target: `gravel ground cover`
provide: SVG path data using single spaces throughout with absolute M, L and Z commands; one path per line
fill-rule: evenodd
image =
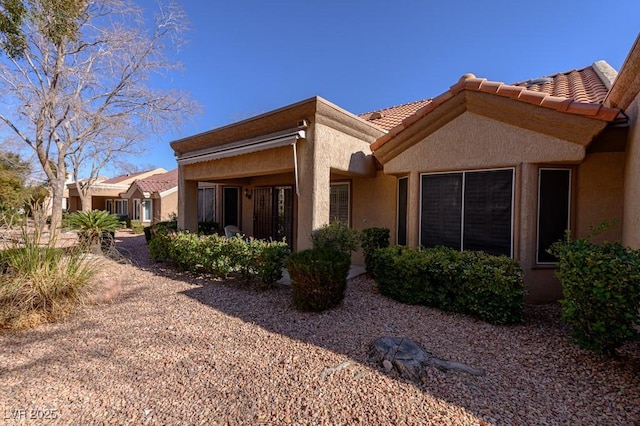
M 217 281 L 178 272 L 149 260 L 143 237 L 121 232 L 117 234 L 118 246 L 134 260 L 130 264 L 110 262 L 108 277 L 118 279 L 123 290 L 112 302 L 85 307 L 64 322 L 0 336 L 0 424 L 312 424 L 395 424 L 527 425 L 564 424 L 625 425 L 640 424 L 640 344 L 625 345 L 617 359 L 594 355 L 566 343 L 568 331 L 559 321 L 558 305 L 527 307 L 526 324 L 512 327 L 496 327 L 461 315 L 444 313 L 424 307 L 402 305 L 378 294 L 371 280 L 361 277 L 350 281 L 343 305 L 325 313 L 299 313 L 292 309 L 290 290 L 286 285 L 263 293 L 234 281 Z M 407 336 L 440 358 L 458 361 L 486 371 L 485 377 L 429 369 L 421 384 L 413 384 L 387 374 L 366 359 L 370 343 L 379 336 Z

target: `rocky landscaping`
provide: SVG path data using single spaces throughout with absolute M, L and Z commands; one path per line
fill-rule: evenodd
M 247 424 L 447 424 L 475 425 L 496 424 L 602 424 L 631 425 L 640 423 L 640 345 L 637 341 L 623 346 L 616 357 L 596 355 L 567 343 L 569 329 L 559 321 L 560 310 L 558 305 L 526 307 L 524 324 L 513 326 L 495 326 L 458 314 L 450 314 L 426 307 L 403 305 L 380 295 L 372 281 L 363 276 L 349 281 L 344 301 L 334 309 L 320 313 L 300 312 L 292 307 L 290 287 L 280 285 L 264 292 L 233 280 L 224 281 L 176 271 L 165 264 L 150 262 L 144 237 L 118 231 L 115 242 L 129 262 L 110 262 L 98 279 L 103 293 L 91 297 L 96 304 L 88 305 L 63 322 L 0 336 L 0 419 L 7 424 Z M 381 356 L 372 356 L 372 348 L 379 337 L 410 338 L 419 349 L 420 368 L 409 378 L 395 367 L 398 357 L 391 358 L 387 348 Z M 439 368 L 443 365 L 466 368 Z

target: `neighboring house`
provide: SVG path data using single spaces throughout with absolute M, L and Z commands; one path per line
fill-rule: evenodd
M 99 177 L 91 185 L 88 194 L 90 200 L 87 207 L 88 210 L 105 210 L 121 216 L 126 216 L 130 214 L 130 210 L 128 200 L 120 197 L 120 193 L 127 191 L 135 180 L 142 179 L 150 176 L 168 172 L 162 168 L 155 169 L 136 173 L 125 174 L 112 178 Z M 69 211 L 72 212 L 82 210 L 82 203 L 75 182 L 67 185 L 69 192 Z
M 178 169 L 173 170 L 165 173 L 154 174 L 147 177 L 135 180 L 129 187 L 126 192 L 120 193 L 120 198 L 128 203 L 128 213 L 131 220 L 139 221 L 146 225 L 162 221 L 169 220 L 171 216 L 177 214 L 178 192 Z
M 336 218 L 357 229 L 380 225 L 391 229 L 392 243 L 429 246 L 442 245 L 511 256 L 522 264 L 530 303 L 559 299 L 562 290 L 555 276 L 555 260 L 545 249 L 563 236 L 566 229 L 579 236 L 587 235 L 592 227 L 606 221 L 618 221 L 597 238 L 618 241 L 640 249 L 640 171 L 639 78 L 640 48 L 637 41 L 619 74 L 603 60 L 585 68 L 514 84 L 493 82 L 467 74 L 445 92 L 436 97 L 357 116 L 321 98 L 316 97 L 233 124 L 172 142 L 179 164 L 179 228 L 195 230 L 199 219 L 198 198 L 205 183 L 214 187 L 215 214 L 222 226 L 235 225 L 256 238 L 288 239 L 294 250 L 309 248 L 311 231 Z

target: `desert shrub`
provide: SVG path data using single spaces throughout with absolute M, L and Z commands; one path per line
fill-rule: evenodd
M 72 229 L 78 230 L 78 236 L 80 244 L 83 248 L 93 251 L 102 247 L 102 250 L 111 250 L 114 246 L 114 241 L 115 232 L 120 226 L 120 222 L 118 216 L 110 214 L 109 212 L 100 210 L 94 210 L 92 211 L 80 211 L 70 214 L 67 218 L 67 225 Z
M 347 277 L 350 265 L 349 255 L 343 252 L 326 248 L 307 250 L 292 254 L 287 259 L 285 263 L 291 279 L 293 302 L 296 309 L 304 311 L 320 311 L 334 307 L 343 300 L 347 282 Z
M 493 324 L 508 324 L 521 322 L 524 304 L 524 290 L 522 269 L 516 261 L 504 256 L 494 256 L 481 252 L 460 252 L 454 249 L 442 247 L 417 250 L 398 246 L 394 246 L 376 250 L 373 255 L 375 280 L 381 293 L 387 296 L 404 303 L 430 306 L 445 310 L 473 315 Z
M 133 234 L 142 234 L 144 231 L 144 227 L 140 221 L 131 221 L 130 228 Z
M 245 280 L 257 280 L 259 288 L 263 289 L 267 289 L 273 286 L 276 282 L 282 278 L 282 270 L 284 267 L 284 261 L 286 257 L 290 252 L 289 248 L 286 242 L 274 241 L 268 241 L 250 238 L 248 240 L 238 237 L 227 238 L 227 242 L 232 248 L 232 258 L 235 270 L 238 271 Z
M 603 353 L 612 353 L 626 341 L 639 336 L 633 325 L 640 323 L 638 314 L 640 307 L 640 251 L 635 251 L 616 243 L 593 244 L 586 239 L 572 239 L 568 234 L 566 239 L 551 246 L 549 252 L 559 259 L 556 275 L 562 283 L 563 297 L 561 301 L 563 312 L 563 320 L 572 327 L 572 341 L 584 348 Z
M 152 225 L 146 227 L 145 226 L 143 230 L 145 234 L 145 238 L 148 243 L 153 239 L 158 232 L 165 232 L 165 233 L 173 231 L 177 231 L 177 220 L 170 220 L 156 223 Z
M 256 279 L 260 288 L 269 288 L 282 277 L 282 270 L 285 258 L 289 253 L 289 248 L 285 242 L 257 240 L 253 239 L 245 240 L 239 237 L 227 238 L 216 234 L 208 235 L 201 235 L 184 232 L 174 232 L 162 229 L 157 232 L 148 245 L 151 258 L 157 261 L 171 261 L 181 270 L 207 273 L 217 277 L 224 278 L 233 272 L 239 273 L 242 278 L 248 281 Z
M 389 242 L 390 232 L 388 228 L 376 227 L 370 227 L 361 231 L 360 236 L 360 244 L 363 250 L 365 261 L 366 271 L 373 275 L 374 267 L 373 263 L 375 259 L 374 254 L 376 249 L 389 247 Z
M 454 306 L 457 310 L 465 312 L 478 317 L 492 324 L 511 324 L 521 322 L 524 308 L 524 279 L 521 266 L 514 260 L 506 256 L 496 256 L 481 252 L 468 251 L 460 254 L 463 267 L 462 280 L 460 290 L 453 296 L 458 299 Z
M 80 250 L 66 250 L 55 248 L 51 245 L 42 247 L 35 239 L 23 240 L 19 246 L 0 251 L 0 329 L 18 329 L 36 325 L 41 322 L 54 321 L 61 318 L 83 301 L 86 287 L 95 270 L 95 266 Z
M 152 240 L 148 241 L 148 248 L 150 256 L 153 260 L 162 262 L 170 260 L 170 250 L 172 242 L 171 233 L 165 229 L 156 232 Z M 144 229 L 147 230 L 148 226 Z
M 312 244 L 314 249 L 330 249 L 349 254 L 352 252 L 357 250 L 359 246 L 359 235 L 358 231 L 352 229 L 345 223 L 338 221 L 333 221 L 312 232 Z

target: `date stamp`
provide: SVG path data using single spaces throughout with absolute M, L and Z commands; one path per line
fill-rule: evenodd
M 60 411 L 55 408 L 50 408 L 34 407 L 28 408 L 16 407 L 14 408 L 6 409 L 4 415 L 4 420 L 36 420 L 45 421 L 60 419 Z

